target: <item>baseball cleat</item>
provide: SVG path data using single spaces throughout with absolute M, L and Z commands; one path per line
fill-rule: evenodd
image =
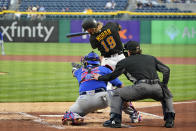
M 72 121 L 67 119 L 63 119 L 65 120 L 62 120 L 62 124 L 65 125 L 69 126 L 70 125 L 72 124 Z
M 84 119 L 85 118 L 79 117 L 81 118 L 76 118 L 74 117 L 74 113 L 70 112 L 67 112 L 67 110 L 62 119 L 62 124 L 65 125 L 69 125 L 67 126 L 72 125 L 81 125 L 83 123 Z
M 174 126 L 174 122 L 171 118 L 170 120 L 166 120 L 165 125 L 163 125 L 167 128 L 173 128 Z
M 114 113 L 110 113 L 110 120 L 105 121 L 103 124 L 104 127 L 117 128 L 121 128 L 121 122 L 122 116 L 119 114 Z
M 174 127 L 175 113 L 173 112 L 166 112 L 164 117 L 165 123 L 164 127 L 165 126 L 167 128 L 173 128 Z
M 81 125 L 83 123 L 84 119 L 80 118 L 76 118 L 78 119 L 66 119 L 62 120 L 62 124 L 65 125 L 69 126 L 70 125 Z
M 79 125 L 83 124 L 84 119 L 82 118 L 77 118 L 72 121 L 72 125 Z
M 113 120 L 108 120 L 104 122 L 103 125 L 105 127 L 117 128 L 121 128 L 121 122 Z

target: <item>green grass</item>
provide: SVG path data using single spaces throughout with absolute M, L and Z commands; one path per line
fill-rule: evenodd
M 148 54 L 159 57 L 159 56 L 164 57 L 196 57 L 196 44 L 194 45 L 187 45 L 189 44 L 183 45 L 158 45 L 146 44 L 142 44 L 141 47 L 143 51 L 143 53 Z
M 0 102 L 13 102 L 24 101 L 22 102 L 31 101 L 71 101 L 75 100 L 78 95 L 78 84 L 76 80 L 72 76 L 70 63 L 63 63 L 61 62 L 57 63 L 37 62 L 19 62 L 1 61 L 0 64 L 0 71 L 7 72 L 9 73 L 5 75 L 0 75 Z
M 33 62 L 11 61 L 0 61 L 0 72 L 9 72 L 5 75 L 0 75 L 0 102 L 26 102 L 31 101 L 35 102 L 40 101 L 74 101 L 78 96 L 78 91 L 79 87 L 76 79 L 72 76 L 70 63 L 62 62 Z M 92 50 L 89 44 L 62 44 L 30 43 L 5 43 L 6 54 L 9 55 L 77 55 L 82 56 L 88 53 Z M 196 65 L 168 65 L 171 70 L 171 75 L 169 85 L 169 87 L 173 93 L 175 101 L 190 100 L 196 99 Z M 190 57 L 196 57 L 196 45 L 152 45 L 142 44 L 143 53 L 150 54 L 155 56 L 159 56 Z M 131 84 L 131 83 L 122 75 L 120 78 L 126 86 Z M 97 50 L 94 51 L 98 52 Z
M 92 49 L 90 45 L 91 44 L 81 44 L 83 43 L 77 44 L 71 44 L 63 43 L 65 44 L 49 43 L 5 43 L 5 50 L 7 55 L 68 55 L 81 56 L 86 54 L 93 50 Z M 141 44 L 141 47 L 143 51 L 143 53 L 150 54 L 156 56 L 164 56 L 182 57 L 196 57 L 196 45 L 157 45 L 145 44 Z M 95 52 L 99 54 L 99 53 L 96 49 Z
M 6 43 L 5 46 L 5 51 L 7 55 L 54 55 L 61 56 L 59 55 L 77 56 L 81 56 L 88 53 L 90 52 L 88 51 L 92 51 L 90 44 L 69 44 L 49 43 L 30 43 Z
M 191 100 L 196 99 L 196 65 L 169 65 L 169 66 L 171 70 L 171 74 L 170 78 L 169 87 L 174 95 L 174 100 L 178 101 L 187 100 Z

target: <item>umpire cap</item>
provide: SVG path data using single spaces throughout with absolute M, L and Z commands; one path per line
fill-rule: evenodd
M 126 46 L 124 46 L 126 50 L 134 51 L 140 49 L 140 44 L 138 42 L 134 41 L 129 41 L 124 45 Z
M 82 25 L 82 26 L 85 31 L 91 28 L 96 28 L 98 24 L 96 20 L 92 18 L 87 18 L 83 20 Z

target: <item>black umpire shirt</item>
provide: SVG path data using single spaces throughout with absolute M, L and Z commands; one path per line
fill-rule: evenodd
M 115 79 L 123 73 L 124 73 L 129 80 L 133 82 L 135 82 L 139 80 L 147 79 L 152 80 L 159 79 L 157 72 L 158 71 L 163 73 L 163 81 L 161 81 L 165 84 L 168 84 L 170 72 L 170 68 L 163 64 L 158 60 L 154 57 L 149 55 L 139 54 L 135 54 L 137 55 L 132 55 L 122 60 L 117 63 L 116 68 L 112 73 L 102 76 L 99 77 L 98 80 L 107 81 Z
M 96 49 L 97 47 L 101 54 L 101 56 L 108 57 L 109 57 L 114 54 L 117 53 L 121 52 L 123 50 L 123 46 L 121 41 L 120 38 L 118 31 L 119 31 L 119 24 L 117 23 L 109 22 L 104 26 L 103 26 L 99 33 L 96 33 L 90 36 L 90 39 L 91 47 L 94 49 Z

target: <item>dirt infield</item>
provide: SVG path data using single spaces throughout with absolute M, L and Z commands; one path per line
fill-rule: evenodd
M 43 131 L 72 130 L 84 131 L 89 130 L 101 131 L 116 130 L 109 128 L 104 128 L 102 125 L 103 122 L 109 118 L 109 108 L 92 113 L 88 114 L 85 118 L 84 124 L 80 126 L 63 126 L 61 123 L 61 119 L 63 115 L 63 111 L 67 110 L 73 103 L 69 102 L 54 102 L 50 103 L 46 102 L 44 103 L 0 103 L 0 130 L 3 131 Z M 168 130 L 184 131 L 185 130 L 192 131 L 196 130 L 196 101 L 188 101 L 186 102 L 178 102 L 174 104 L 175 106 L 176 113 L 175 128 L 167 129 L 163 127 L 164 123 L 161 111 L 162 112 L 160 104 L 156 102 L 134 102 L 135 107 L 139 110 L 142 115 L 143 122 L 139 123 L 130 123 L 129 117 L 125 114 L 123 114 L 123 126 L 127 126 L 118 130 L 127 131 L 127 130 L 131 131 L 135 130 L 140 131 L 147 131 Z

